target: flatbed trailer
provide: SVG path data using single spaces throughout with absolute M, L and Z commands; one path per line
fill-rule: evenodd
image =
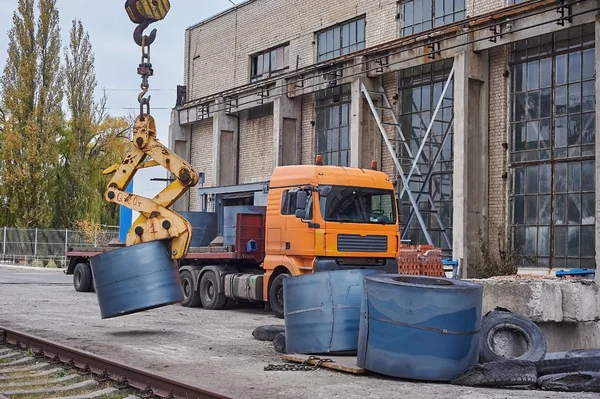
M 235 245 L 223 246 L 191 247 L 185 258 L 176 261 L 180 275 L 184 292 L 183 306 L 192 307 L 202 306 L 209 309 L 223 309 L 238 301 L 263 302 L 268 299 L 263 296 L 263 273 L 262 265 L 265 255 L 264 246 L 265 216 L 261 214 L 238 213 L 237 218 L 237 226 L 235 240 Z M 66 253 L 68 264 L 65 273 L 73 276 L 73 285 L 78 292 L 95 292 L 90 263 L 95 256 L 124 247 L 121 245 L 99 247 L 70 247 Z M 268 302 L 266 308 L 270 308 Z

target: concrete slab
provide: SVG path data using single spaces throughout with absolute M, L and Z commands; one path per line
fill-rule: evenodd
M 569 280 L 545 278 L 499 277 L 485 280 L 475 279 L 470 281 L 476 281 L 484 285 L 483 309 L 485 313 L 497 307 L 503 307 L 528 318 L 537 323 L 547 323 L 551 322 L 564 323 L 572 323 L 600 321 L 600 298 L 598 286 L 591 280 Z

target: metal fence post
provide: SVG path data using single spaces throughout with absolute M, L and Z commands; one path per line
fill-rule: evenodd
M 3 259 L 6 254 L 6 249 L 7 233 L 7 229 L 8 228 L 4 227 L 3 236 Z
M 35 229 L 35 234 L 34 251 L 34 258 L 37 258 L 37 251 L 38 233 L 38 228 Z

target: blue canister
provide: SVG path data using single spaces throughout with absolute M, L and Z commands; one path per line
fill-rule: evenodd
M 116 249 L 94 256 L 90 260 L 94 283 L 102 319 L 117 317 L 152 309 L 180 302 L 184 300 L 183 291 L 178 270 L 177 262 L 170 258 L 168 241 L 153 241 Z
M 388 376 L 419 380 L 436 381 L 449 381 L 454 377 L 478 362 L 479 348 L 479 333 L 482 315 L 483 286 L 477 283 L 445 278 L 388 274 L 365 277 L 364 292 L 361 305 L 361 314 L 357 363 L 359 367 Z
M 371 269 L 348 270 L 321 272 L 301 276 L 289 277 L 283 280 L 283 290 L 284 296 L 286 349 L 286 353 L 313 354 L 347 351 L 356 351 L 358 343 L 358 336 L 360 316 L 360 309 L 364 277 L 379 272 Z

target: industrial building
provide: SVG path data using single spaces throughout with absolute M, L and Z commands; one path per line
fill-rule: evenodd
M 401 203 L 403 240 L 413 243 L 432 243 L 466 266 L 479 260 L 478 228 L 482 229 L 493 246 L 505 239 L 512 242 L 522 268 L 594 268 L 599 239 L 597 234 L 600 199 L 596 186 L 598 145 L 594 135 L 597 127 L 595 93 L 599 86 L 594 69 L 598 55 L 595 44 L 600 38 L 599 1 L 595 0 L 365 0 L 339 1 L 249 0 L 186 29 L 184 84 L 179 87 L 169 135 L 170 146 L 203 173 L 202 182 L 176 204 L 175 210 L 214 210 L 223 205 L 265 205 L 268 180 L 275 166 L 314 163 L 316 155 L 323 155 L 324 164 L 368 168 L 373 160 L 397 185 Z

